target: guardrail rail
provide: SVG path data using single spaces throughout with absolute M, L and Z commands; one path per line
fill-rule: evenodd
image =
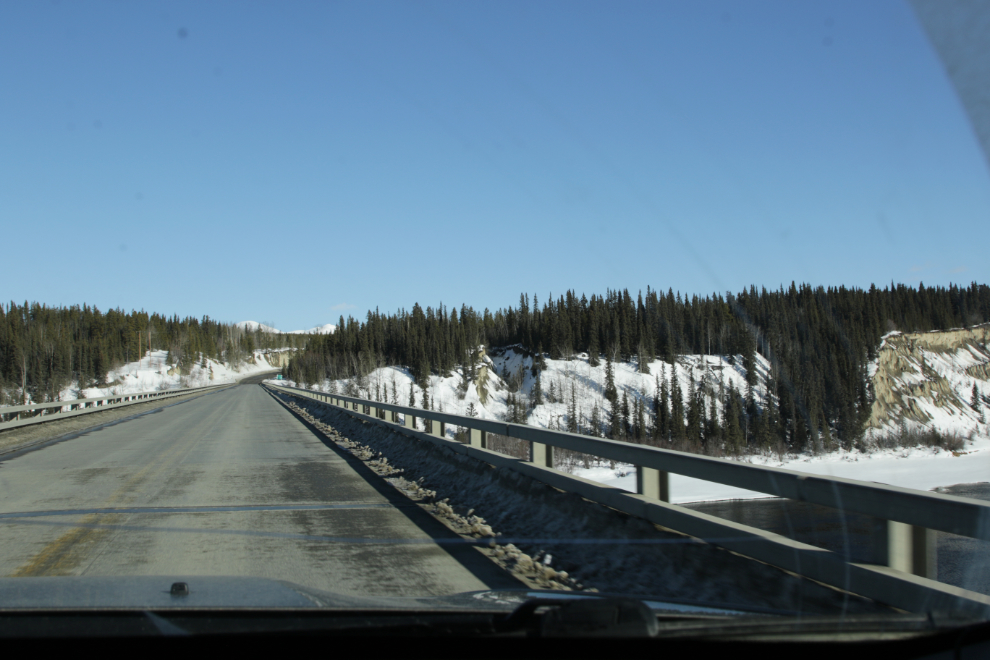
M 266 382 L 265 386 L 274 391 L 338 409 L 360 419 L 385 425 L 400 433 L 437 444 L 501 468 L 512 469 L 564 491 L 577 493 L 585 498 L 812 579 L 912 612 L 944 611 L 990 617 L 990 596 L 938 582 L 935 578 L 935 530 L 990 541 L 990 502 L 843 478 L 812 475 L 786 469 L 754 465 L 671 450 L 379 402 Z M 879 520 L 879 555 L 872 564 L 848 562 L 840 554 L 772 533 L 671 504 L 668 474 L 672 473 L 741 488 L 774 496 L 867 515 Z M 553 469 L 553 448 L 566 449 L 637 466 L 637 494 L 598 483 Z M 529 460 L 518 459 L 487 449 L 488 433 L 529 442 Z M 467 429 L 467 444 L 446 437 L 447 424 Z M 425 431 L 417 431 L 417 419 L 424 420 Z
M 0 407 L 0 431 L 18 427 L 50 421 L 149 401 L 155 399 L 166 399 L 229 386 L 230 383 L 193 388 L 122 394 L 71 400 L 4 407 Z

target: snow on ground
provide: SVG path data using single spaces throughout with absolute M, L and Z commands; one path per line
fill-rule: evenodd
M 928 397 L 907 395 L 921 411 L 928 415 L 931 421 L 926 425 L 936 429 L 966 433 L 975 428 L 980 423 L 981 415 L 968 405 L 973 385 L 977 386 L 978 391 L 986 389 L 986 381 L 967 374 L 966 369 L 986 363 L 985 357 L 975 353 L 970 346 L 964 346 L 952 351 L 934 351 L 921 348 L 915 350 L 923 356 L 925 367 L 932 370 L 949 383 L 952 391 L 956 393 L 956 398 L 943 401 L 933 400 Z M 898 378 L 904 386 L 903 390 L 910 391 L 910 386 L 918 386 L 931 380 L 924 375 L 921 361 L 915 361 L 917 365 L 917 372 L 904 371 Z M 897 431 L 893 426 L 887 426 L 890 431 Z
M 60 392 L 61 399 L 90 398 L 104 396 L 213 385 L 236 382 L 248 376 L 277 369 L 268 362 L 265 351 L 256 350 L 251 360 L 233 366 L 207 358 L 205 369 L 200 362 L 194 364 L 189 375 L 181 375 L 178 370 L 166 363 L 167 351 L 153 351 L 140 361 L 128 363 L 108 373 L 106 380 L 108 386 L 79 389 L 73 385 Z
M 984 411 L 972 408 L 972 392 L 975 385 L 978 395 L 987 394 L 987 379 L 978 373 L 987 366 L 986 344 L 981 351 L 973 342 L 980 341 L 975 328 L 965 340 L 957 340 L 957 345 L 925 344 L 926 336 L 950 338 L 953 333 L 966 333 L 962 328 L 949 331 L 911 334 L 905 336 L 898 332 L 886 334 L 878 350 L 878 357 L 869 364 L 868 373 L 872 379 L 878 372 L 883 384 L 874 383 L 875 388 L 883 387 L 894 402 L 888 414 L 869 423 L 876 426 L 867 433 L 897 434 L 903 430 L 935 429 L 940 432 L 966 437 L 971 435 L 987 438 L 989 426 Z M 879 364 L 884 357 L 888 358 L 885 365 Z M 912 408 L 912 415 L 903 414 Z M 901 337 L 907 337 L 908 341 L 901 341 Z
M 841 477 L 924 490 L 945 486 L 990 480 L 990 426 L 981 425 L 961 452 L 919 448 L 883 450 L 867 453 L 845 450 L 817 456 L 787 456 L 783 460 L 767 455 L 751 456 L 740 459 L 754 464 L 769 465 L 820 475 Z M 532 359 L 519 349 L 496 350 L 483 359 L 489 368 L 488 398 L 483 405 L 473 382 L 462 394 L 459 371 L 450 377 L 430 376 L 429 395 L 433 410 L 464 415 L 472 413 L 483 419 L 504 420 L 508 412 L 509 383 L 515 379 L 519 391 L 527 400 L 535 381 L 530 371 Z M 604 417 L 605 362 L 592 368 L 585 353 L 571 360 L 548 360 L 540 379 L 545 403 L 528 411 L 527 423 L 539 427 L 565 430 L 572 395 L 582 433 L 589 430 L 593 407 L 598 407 Z M 685 396 L 692 385 L 717 393 L 731 384 L 737 391 L 745 392 L 745 375 L 739 356 L 679 356 L 673 366 L 659 360 L 650 363 L 650 374 L 638 373 L 635 363 L 615 362 L 613 375 L 620 397 L 624 391 L 632 404 L 637 396 L 650 406 L 658 383 L 666 380 L 669 388 L 675 376 Z M 423 406 L 423 393 L 404 367 L 383 367 L 362 379 L 342 379 L 308 386 L 313 389 L 408 405 L 411 387 L 416 407 Z M 671 494 L 673 503 L 769 497 L 760 493 L 671 474 Z M 636 474 L 632 466 L 613 465 L 606 461 L 594 466 L 567 468 L 579 476 L 634 492 Z M 759 382 L 764 383 L 769 364 L 757 354 Z M 762 401 L 761 385 L 754 390 L 757 401 Z
M 474 382 L 462 393 L 459 389 L 461 378 L 459 370 L 449 377 L 431 375 L 428 388 L 432 409 L 465 416 L 472 404 L 479 418 L 503 421 L 508 413 L 509 383 L 515 378 L 519 384 L 517 395 L 528 401 L 536 380 L 531 371 L 532 359 L 519 350 L 508 348 L 484 357 L 489 370 L 487 400 L 482 403 Z M 604 405 L 605 361 L 594 367 L 589 366 L 587 354 L 580 354 L 572 360 L 546 360 L 546 367 L 541 376 L 544 404 L 528 410 L 528 424 L 545 428 L 566 429 L 568 409 L 573 396 L 580 432 L 587 432 L 591 427 L 592 410 L 597 406 L 603 416 Z M 659 383 L 665 380 L 669 388 L 675 375 L 686 400 L 692 381 L 696 387 L 706 386 L 716 393 L 731 385 L 739 392 L 745 392 L 745 374 L 739 357 L 707 356 L 679 356 L 673 366 L 658 359 L 650 364 L 650 374 L 639 373 L 634 362 L 614 362 L 614 381 L 620 397 L 626 392 L 631 406 L 638 397 L 651 409 L 653 397 Z M 356 396 L 408 405 L 411 385 L 416 406 L 420 407 L 423 401 L 422 390 L 404 367 L 382 367 L 362 379 L 343 379 L 309 386 L 318 391 L 344 393 L 350 391 Z M 765 379 L 769 364 L 758 354 L 757 365 L 761 382 Z M 762 392 L 758 387 L 755 393 L 758 402 L 762 401 Z
M 748 457 L 745 462 L 782 468 L 816 475 L 846 478 L 921 490 L 931 490 L 938 487 L 990 481 L 990 440 L 982 438 L 972 442 L 961 452 L 917 448 L 909 449 L 883 450 L 867 454 L 856 451 L 841 451 L 815 457 L 810 456 L 790 457 L 783 461 L 772 460 L 767 457 Z M 683 503 L 735 499 L 752 499 L 770 497 L 765 494 L 672 474 L 670 478 L 670 493 L 672 503 Z M 635 471 L 632 466 L 618 464 L 613 468 L 605 465 L 573 469 L 575 475 L 632 492 L 636 489 Z

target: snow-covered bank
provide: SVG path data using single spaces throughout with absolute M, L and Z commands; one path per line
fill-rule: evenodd
M 509 348 L 484 356 L 482 362 L 484 375 L 465 386 L 459 371 L 447 377 L 431 375 L 427 391 L 432 409 L 462 415 L 469 414 L 469 407 L 479 418 L 503 420 L 509 412 L 509 395 L 520 394 L 528 399 L 532 394 L 536 379 L 531 370 L 533 359 L 520 350 Z M 602 411 L 607 404 L 604 396 L 605 362 L 592 367 L 586 354 L 580 354 L 571 360 L 545 359 L 545 366 L 540 377 L 543 403 L 528 409 L 526 423 L 544 428 L 563 429 L 567 427 L 568 410 L 573 401 L 577 427 L 581 433 L 590 431 L 594 408 Z M 650 363 L 650 373 L 640 373 L 632 362 L 615 362 L 614 367 L 614 382 L 620 397 L 625 394 L 633 406 L 637 400 L 650 407 L 658 385 L 665 383 L 670 389 L 675 378 L 685 394 L 693 388 L 706 388 L 714 392 L 731 387 L 741 392 L 746 390 L 745 375 L 739 356 L 678 356 L 674 366 L 660 360 Z M 329 381 L 308 386 L 319 391 L 345 393 L 375 400 L 386 400 L 408 405 L 411 393 L 417 407 L 422 405 L 424 391 L 415 384 L 408 370 L 402 367 L 381 367 L 364 377 Z M 758 354 L 756 367 L 761 381 L 765 379 L 769 364 Z M 758 388 L 753 392 L 758 403 L 762 401 L 762 393 Z M 715 400 L 716 406 L 721 415 L 721 400 Z
M 832 476 L 922 490 L 968 483 L 990 482 L 990 441 L 984 438 L 969 443 L 963 453 L 932 449 L 909 449 L 883 450 L 866 454 L 854 450 L 850 452 L 841 451 L 816 457 L 807 456 L 790 458 L 784 461 L 771 460 L 765 457 L 750 457 L 746 462 L 783 468 L 821 476 Z M 680 503 L 734 499 L 751 499 L 769 497 L 765 494 L 673 474 L 670 478 L 671 502 Z M 607 465 L 588 468 L 577 467 L 573 471 L 575 475 L 633 492 L 637 486 L 633 466 L 617 465 L 613 468 Z
M 962 450 L 955 452 L 936 448 L 878 449 L 865 453 L 858 449 L 811 455 L 762 454 L 738 459 L 756 464 L 776 466 L 814 474 L 850 478 L 924 490 L 963 483 L 990 481 L 990 426 L 980 421 L 979 413 L 953 414 L 932 410 L 939 415 L 933 428 L 965 438 Z M 510 415 L 512 398 L 532 403 L 536 380 L 531 371 L 533 359 L 520 349 L 507 348 L 483 357 L 477 380 L 466 384 L 458 372 L 449 377 L 431 376 L 427 390 L 428 406 L 435 410 L 504 421 Z M 704 393 L 706 409 L 714 402 L 718 416 L 723 416 L 721 393 L 731 388 L 740 393 L 746 390 L 745 374 L 739 356 L 679 356 L 673 366 L 658 360 L 649 364 L 649 373 L 640 373 L 634 363 L 615 362 L 614 379 L 619 395 L 628 397 L 631 412 L 639 401 L 648 411 L 658 387 L 672 389 L 674 378 L 684 394 L 694 390 Z M 604 397 L 605 363 L 593 367 L 585 354 L 570 360 L 546 359 L 541 381 L 543 404 L 524 406 L 527 424 L 544 428 L 567 430 L 569 426 L 583 433 L 594 433 L 594 420 L 603 419 L 608 405 Z M 385 400 L 403 405 L 424 406 L 424 393 L 404 367 L 383 367 L 363 378 L 328 381 L 311 387 L 326 392 L 337 392 L 375 400 Z M 671 495 L 674 503 L 767 497 L 763 494 L 679 476 L 671 475 Z M 628 490 L 636 488 L 633 467 L 605 463 L 563 466 L 577 475 Z M 753 396 L 760 405 L 769 364 L 757 354 L 757 383 Z M 973 361 L 958 360 L 952 371 L 973 371 Z M 960 388 L 971 388 L 971 381 L 953 375 Z M 936 369 L 941 367 L 934 356 L 928 362 Z
M 932 429 L 967 437 L 971 433 L 984 437 L 988 436 L 986 408 L 990 403 L 990 382 L 990 323 L 965 329 L 911 333 L 892 332 L 885 336 L 875 359 L 868 368 L 876 396 L 868 423 L 869 433 L 896 434 L 904 430 L 912 431 Z
M 107 386 L 80 389 L 74 386 L 67 387 L 60 394 L 61 400 L 143 392 L 230 383 L 236 382 L 246 377 L 280 368 L 273 356 L 282 351 L 267 351 L 257 350 L 247 361 L 232 365 L 209 359 L 195 363 L 188 374 L 181 374 L 179 369 L 166 363 L 167 351 L 152 351 L 140 361 L 131 362 L 109 372 L 106 378 Z

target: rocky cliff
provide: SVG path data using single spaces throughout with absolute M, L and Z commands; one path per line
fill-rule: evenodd
M 886 336 L 871 367 L 872 382 L 875 398 L 866 428 L 878 431 L 894 431 L 904 425 L 929 428 L 966 435 L 970 433 L 986 434 L 986 395 L 990 393 L 990 323 L 966 329 L 918 333 L 892 333 Z M 977 405 L 973 407 L 972 394 L 974 384 L 979 395 Z

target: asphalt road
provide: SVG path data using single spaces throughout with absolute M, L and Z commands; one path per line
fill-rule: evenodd
M 449 542 L 458 537 L 352 457 L 329 445 L 258 386 L 243 384 L 0 461 L 0 576 L 112 575 L 117 576 L 171 576 L 219 575 L 276 578 L 342 594 L 365 596 L 441 595 L 490 588 L 511 588 L 521 585 L 471 547 Z

